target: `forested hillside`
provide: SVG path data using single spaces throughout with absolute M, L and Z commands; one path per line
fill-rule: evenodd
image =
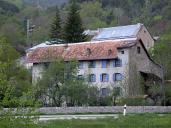
M 138 23 L 139 22 L 145 24 L 145 25 L 151 33 L 152 36 L 160 36 L 160 40 L 156 44 L 153 50 L 150 51 L 156 61 L 164 66 L 165 69 L 166 79 L 171 79 L 171 17 L 171 0 L 77 0 L 79 3 L 80 13 L 83 23 L 85 29 L 96 29 L 102 27 L 108 27 Z M 50 27 L 52 20 L 55 15 L 56 7 L 54 6 L 59 5 L 60 7 L 60 12 L 62 23 L 65 23 L 68 9 L 68 0 L 5 0 L 1 0 L 0 7 L 0 34 L 7 36 L 14 46 L 21 51 L 32 43 L 32 44 L 36 44 L 42 41 L 49 40 L 49 35 Z M 26 19 L 30 19 L 31 25 L 35 25 L 35 27 L 29 39 L 30 40 L 26 40 Z

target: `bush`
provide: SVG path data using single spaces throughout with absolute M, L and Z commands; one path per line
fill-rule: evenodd
M 111 106 L 112 104 L 112 100 L 111 96 L 107 96 L 103 97 L 100 97 L 99 100 L 99 106 Z
M 171 85 L 166 85 L 165 90 L 165 96 L 166 106 L 170 106 L 171 104 Z
M 147 105 L 147 104 L 146 100 L 142 97 L 130 97 L 128 98 L 121 98 L 118 104 L 118 105 L 122 105 L 123 106 L 125 104 L 129 106 L 142 106 Z

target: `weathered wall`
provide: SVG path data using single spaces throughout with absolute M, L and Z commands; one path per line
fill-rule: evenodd
M 160 79 L 162 79 L 162 74 L 163 76 L 162 69 L 162 68 L 151 60 L 150 59 L 147 55 L 143 47 L 140 42 L 134 46 L 129 49 L 129 95 L 140 95 L 141 93 L 141 88 L 139 84 L 140 76 L 140 72 L 142 72 L 148 74 L 152 74 L 156 76 Z M 140 54 L 138 54 L 137 49 L 137 47 L 140 47 Z
M 138 33 L 137 37 L 139 38 L 137 39 L 141 39 L 145 46 L 147 50 L 148 50 L 154 46 L 154 41 L 152 37 L 146 28 L 143 26 Z
M 61 114 L 78 113 L 122 113 L 123 111 L 123 106 L 108 106 L 106 107 L 52 107 L 40 108 L 39 107 L 38 112 L 45 114 Z M 127 113 L 171 113 L 171 106 L 164 107 L 162 106 L 127 106 Z

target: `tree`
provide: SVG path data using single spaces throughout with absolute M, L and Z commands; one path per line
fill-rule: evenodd
M 114 106 L 116 106 L 116 102 L 118 96 L 119 97 L 121 93 L 121 88 L 119 87 L 113 87 L 111 97 L 112 95 L 112 101 Z
M 6 38 L 2 37 L 0 37 L 0 103 L 2 106 L 9 107 L 16 107 L 19 105 L 15 101 L 20 98 L 23 94 L 23 93 L 28 91 L 32 86 L 31 85 L 31 78 L 27 71 L 27 70 L 20 66 L 17 62 L 17 60 L 19 56 L 18 52 L 9 44 Z
M 16 61 L 16 60 L 19 56 L 19 55 L 16 51 L 8 42 L 6 38 L 2 37 L 0 37 L 0 124 L 1 128 L 17 128 L 21 127 L 34 128 L 38 128 L 38 125 L 35 123 L 36 119 L 32 110 L 32 109 L 27 108 L 27 111 L 26 108 L 24 112 L 23 108 L 24 109 L 23 107 L 29 106 L 33 107 L 35 105 L 33 92 L 35 92 L 29 87 L 31 87 L 26 70 L 23 69 Z M 8 107 L 5 111 L 1 108 Z M 15 114 L 20 114 L 20 116 L 16 117 Z M 15 107 L 17 107 L 15 110 L 11 109 Z
M 70 5 L 68 19 L 67 17 L 66 23 L 64 27 L 64 40 L 68 43 L 74 43 L 81 42 L 86 40 L 86 36 L 84 33 L 83 35 L 84 29 L 82 25 L 82 22 L 79 14 L 79 10 L 77 5 L 75 1 L 76 0 L 72 0 Z
M 58 59 L 55 61 L 50 63 L 48 67 L 44 72 L 41 79 L 40 80 L 37 85 L 39 89 L 39 93 L 41 94 L 40 100 L 41 99 L 44 105 L 53 106 L 57 106 L 59 107 L 63 104 L 61 103 L 65 103 L 69 106 L 79 106 L 87 104 L 88 100 L 88 87 L 87 83 L 83 80 L 78 79 L 77 76 L 77 61 L 73 60 L 71 60 L 68 62 L 66 62 L 62 59 Z
M 46 103 L 48 101 L 53 101 L 48 105 L 57 106 L 61 106 L 63 93 L 62 90 L 63 87 L 67 82 L 69 79 L 71 83 L 73 80 L 73 76 L 74 78 L 77 70 L 77 65 L 76 61 L 65 62 L 63 59 L 59 59 L 54 62 L 50 63 L 48 68 L 46 69 L 45 70 L 42 76 L 42 78 L 38 83 L 38 87 L 40 88 L 40 92 L 42 96 L 41 98 L 46 97 L 45 101 L 42 102 Z
M 56 7 L 56 14 L 52 24 L 51 25 L 50 38 L 54 40 L 60 39 L 61 37 L 61 22 L 60 18 L 59 11 L 58 7 Z

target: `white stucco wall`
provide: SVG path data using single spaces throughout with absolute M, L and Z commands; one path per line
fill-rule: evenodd
M 95 74 L 96 76 L 96 82 L 89 83 L 93 86 L 97 86 L 100 90 L 100 88 L 107 88 L 112 86 L 112 87 L 116 86 L 116 87 L 120 86 L 120 82 L 122 81 L 117 82 L 113 80 L 113 74 L 118 73 L 122 74 L 124 77 L 123 81 L 124 81 L 128 74 L 127 75 L 128 65 L 128 58 L 129 54 L 128 49 L 120 49 L 122 50 L 118 50 L 118 58 L 122 60 L 122 66 L 120 67 L 113 67 L 113 60 L 115 59 L 111 59 L 110 62 L 109 66 L 106 68 L 102 68 L 102 60 L 96 60 L 96 64 L 95 68 L 88 68 L 88 65 L 89 61 L 83 61 L 83 68 L 78 70 L 78 75 L 83 75 L 84 77 L 88 77 L 89 74 Z M 40 79 L 44 70 L 44 68 L 45 68 L 43 63 L 38 63 L 40 64 L 33 64 L 32 73 L 32 79 L 33 83 L 36 83 L 38 79 Z M 100 79 L 100 75 L 103 73 L 105 73 L 109 75 L 109 81 L 107 82 L 101 82 Z M 121 53 L 121 51 L 124 51 L 124 54 Z
M 127 66 L 128 68 L 128 50 L 126 49 L 121 49 L 123 50 L 119 50 L 118 54 L 118 58 L 122 60 L 122 66 L 120 67 L 113 67 L 113 60 L 110 60 L 110 64 L 109 64 L 110 66 L 106 68 L 102 68 L 102 60 L 96 60 L 96 67 L 94 68 L 88 68 L 88 65 L 89 61 L 83 61 L 83 68 L 81 69 L 79 69 L 78 75 L 82 75 L 86 77 L 87 76 L 90 74 L 95 74 L 96 76 L 96 82 L 93 82 L 90 84 L 98 86 L 100 88 L 105 88 L 109 86 L 110 85 L 114 85 L 115 83 L 116 87 L 118 82 L 114 82 L 113 79 L 113 74 L 117 73 L 121 73 L 124 77 L 125 78 L 127 74 L 126 73 L 128 69 Z M 106 73 L 109 74 L 109 82 L 101 82 L 100 80 L 100 76 L 102 73 Z M 121 51 L 124 51 L 124 54 L 121 53 Z
M 35 84 L 39 78 L 40 79 L 42 77 L 42 73 L 44 70 L 44 64 L 40 63 L 38 64 L 33 64 L 32 69 L 32 83 Z

